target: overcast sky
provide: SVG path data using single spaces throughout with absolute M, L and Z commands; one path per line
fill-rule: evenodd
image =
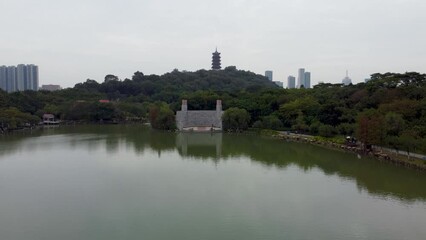
M 372 73 L 389 71 L 396 72 L 414 71 L 426 72 L 426 0 L 420 0 L 172 0 L 71 0 L 0 0 L 0 20 L 1 24 L 0 39 L 0 65 L 35 64 L 40 67 L 40 84 L 58 84 L 69 87 L 88 78 L 101 82 L 106 74 L 113 74 L 122 79 L 131 77 L 135 71 L 141 71 L 145 74 L 162 74 L 176 69 L 191 71 L 211 68 L 211 54 L 217 46 L 222 56 L 222 67 L 231 65 L 261 74 L 266 70 L 273 70 L 275 80 L 286 81 L 288 75 L 296 76 L 298 68 L 303 67 L 311 72 L 313 85 L 320 81 L 338 83 L 344 77 L 346 68 L 354 83 L 362 81 Z

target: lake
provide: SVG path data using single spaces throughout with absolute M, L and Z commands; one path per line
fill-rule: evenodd
M 396 166 L 373 159 L 311 145 L 268 138 L 255 135 L 176 133 L 155 131 L 142 126 L 97 126 L 54 127 L 0 137 L 0 239 L 8 240 L 143 239 L 183 239 L 187 240 L 262 239 L 426 239 L 426 173 Z

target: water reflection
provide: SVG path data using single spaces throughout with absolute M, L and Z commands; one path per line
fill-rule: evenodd
M 222 133 L 178 133 L 176 139 L 176 146 L 180 155 L 184 157 L 190 157 L 206 159 L 212 159 L 217 162 L 221 157 L 222 153 Z
M 124 149 L 133 151 L 137 154 L 142 154 L 146 151 L 155 151 L 160 157 L 163 152 L 177 152 L 181 157 L 196 160 L 203 160 L 212 161 L 219 165 L 221 161 L 228 161 L 236 157 L 246 157 L 261 165 L 280 169 L 284 169 L 290 166 L 296 166 L 306 172 L 315 169 L 319 169 L 327 175 L 335 175 L 348 180 L 356 182 L 360 191 L 364 190 L 371 194 L 381 197 L 391 197 L 407 201 L 421 200 L 426 202 L 426 188 L 421 186 L 426 182 L 426 173 L 402 168 L 379 162 L 375 160 L 366 158 L 358 159 L 356 155 L 337 151 L 332 151 L 319 147 L 298 143 L 288 142 L 251 135 L 207 134 L 175 133 L 156 131 L 139 126 L 80 126 L 78 127 L 63 127 L 46 131 L 40 130 L 0 137 L 0 161 L 7 160 L 8 156 L 21 151 L 33 151 L 37 149 L 49 150 L 61 144 L 71 148 L 85 149 L 89 151 L 105 150 L 110 154 L 118 154 Z

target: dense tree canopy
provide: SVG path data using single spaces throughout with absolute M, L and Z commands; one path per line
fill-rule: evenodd
M 150 106 L 149 111 L 149 120 L 153 128 L 157 129 L 168 130 L 173 130 L 176 128 L 175 121 L 175 116 L 174 112 L 170 109 L 168 105 L 164 103 L 155 103 Z
M 248 112 L 244 109 L 236 108 L 228 108 L 224 113 L 222 117 L 223 124 L 223 128 L 227 131 L 240 132 L 247 129 L 249 126 L 250 120 L 250 116 Z
M 178 110 L 182 99 L 188 99 L 189 109 L 215 109 L 216 99 L 222 99 L 224 110 L 235 108 L 247 111 L 249 118 L 247 126 L 251 127 L 293 130 L 301 132 L 326 136 L 341 135 L 356 135 L 363 141 L 370 144 L 380 144 L 402 149 L 407 147 L 407 142 L 416 142 L 410 145 L 410 151 L 419 151 L 426 152 L 426 75 L 414 72 L 402 73 L 376 73 L 371 75 L 371 81 L 348 86 L 327 83 L 317 85 L 311 89 L 281 89 L 263 76 L 240 70 L 232 66 L 219 71 L 200 70 L 192 72 L 174 70 L 163 75 L 146 75 L 138 71 L 130 79 L 120 80 L 110 73 L 102 83 L 90 79 L 73 87 L 54 92 L 40 91 L 36 92 L 30 91 L 11 93 L 0 92 L 0 109 L 4 112 L 8 109 L 14 109 L 15 115 L 19 112 L 38 117 L 47 112 L 55 114 L 57 118 L 64 120 L 93 121 L 113 121 L 149 119 L 158 110 L 158 120 L 168 123 L 172 122 L 171 116 Z M 13 125 L 11 121 L 13 114 L 2 114 L 2 124 L 19 127 L 20 123 L 35 121 L 20 117 Z M 98 102 L 103 99 L 109 101 Z

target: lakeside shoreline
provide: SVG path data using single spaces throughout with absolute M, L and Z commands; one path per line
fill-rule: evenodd
M 403 155 L 396 153 L 397 154 L 392 154 L 381 149 L 373 148 L 373 150 L 367 152 L 363 150 L 360 146 L 349 146 L 345 144 L 334 143 L 334 142 L 316 139 L 315 136 L 298 134 L 292 133 L 288 134 L 280 132 L 267 130 L 267 134 L 262 135 L 268 135 L 278 139 L 291 141 L 310 144 L 334 150 L 339 150 L 341 151 L 355 153 L 362 156 L 368 156 L 380 161 L 400 166 L 417 170 L 426 171 L 426 160 L 421 159 L 413 157 L 405 159 Z M 262 134 L 264 130 L 263 130 L 259 133 Z

